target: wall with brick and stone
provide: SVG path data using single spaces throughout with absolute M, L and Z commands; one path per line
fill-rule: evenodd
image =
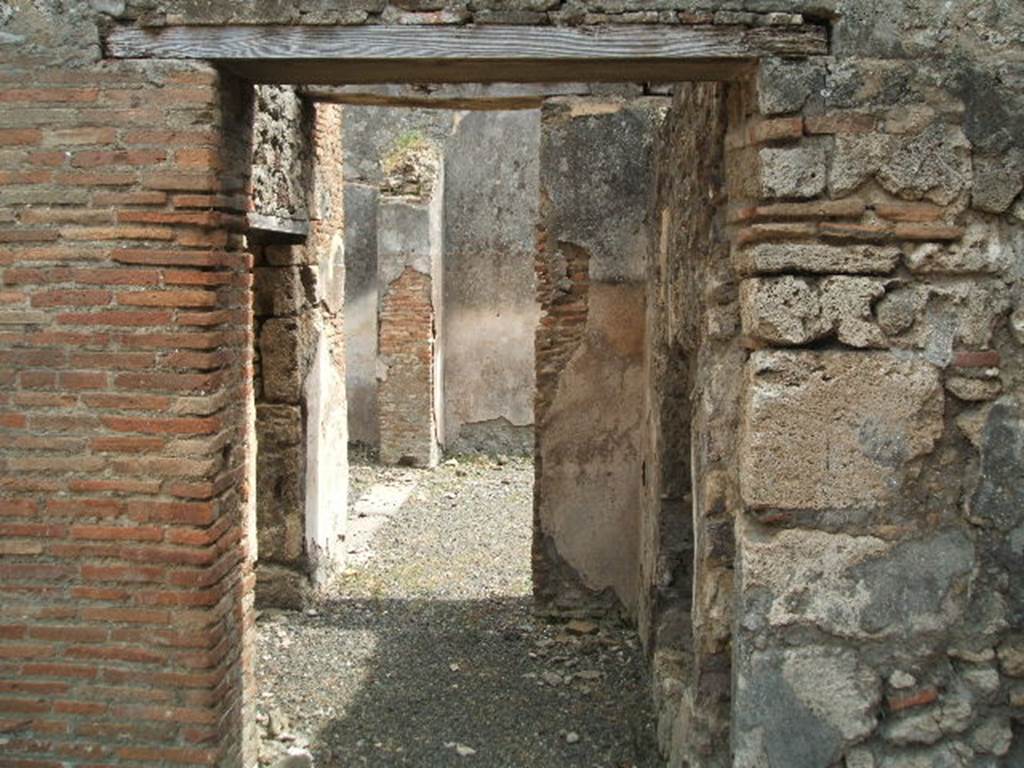
M 681 715 L 691 765 L 814 766 L 1016 765 L 1024 760 L 1021 505 L 1021 174 L 1024 8 L 1011 0 L 880 2 L 876 0 L 638 0 L 501 4 L 354 2 L 347 5 L 172 2 L 160 7 L 143 0 L 101 5 L 125 22 L 434 23 L 793 23 L 801 14 L 830 23 L 830 55 L 816 60 L 767 60 L 756 82 L 729 93 L 725 225 L 736 299 L 724 314 L 741 323 L 742 375 L 709 392 L 736 393 L 735 488 L 702 490 L 735 531 L 734 573 L 721 593 L 731 635 L 715 638 L 728 658 L 730 741 L 700 746 L 709 726 Z M 85 3 L 25 3 L 0 10 L 5 111 L 0 112 L 0 319 L 0 513 L 2 726 L 8 763 L 243 765 L 251 594 L 251 323 L 241 228 L 250 90 L 205 66 L 101 62 L 100 30 L 112 17 Z M 538 275 L 548 322 L 578 334 L 538 354 L 568 360 L 585 334 L 587 253 L 549 240 Z M 694 640 L 701 589 L 712 583 L 695 567 Z M 544 262 L 569 279 L 558 293 Z M 709 434 L 693 409 L 691 435 Z
M 346 244 L 348 313 L 346 327 L 351 439 L 374 446 L 378 445 L 378 349 L 377 216 L 379 189 L 384 182 L 383 162 L 401 143 L 420 138 L 435 145 L 443 156 L 446 170 L 443 194 L 444 258 L 443 275 L 445 315 L 442 394 L 444 430 L 440 438 L 446 450 L 531 453 L 534 379 L 533 338 L 538 317 L 533 261 L 538 199 L 539 119 L 538 110 L 473 112 L 397 107 L 346 106 L 345 134 L 347 223 Z M 505 150 L 495 155 L 496 145 Z
M 408 146 L 390 157 L 377 212 L 377 282 L 380 287 L 378 323 L 378 425 L 380 458 L 383 463 L 431 467 L 438 463 L 442 433 L 443 329 L 443 233 L 444 185 L 443 159 L 436 145 L 426 141 Z
M 309 234 L 303 238 L 267 231 L 250 230 L 249 244 L 254 256 L 254 297 L 256 430 L 257 530 L 258 536 L 257 601 L 266 606 L 301 607 L 316 586 L 325 582 L 336 567 L 338 535 L 342 533 L 347 489 L 347 437 L 343 324 L 344 263 L 341 149 L 341 108 L 301 101 L 287 122 L 276 120 L 275 142 L 296 156 L 309 157 L 308 188 L 281 194 L 264 193 L 253 198 L 259 212 L 290 219 L 299 210 L 308 216 Z M 263 147 L 266 99 L 257 98 L 254 167 L 258 167 L 273 150 Z
M 652 659 L 659 742 L 670 764 L 727 764 L 728 753 L 733 579 L 733 513 L 738 492 L 736 449 L 739 397 L 744 351 L 740 345 L 736 281 L 725 233 L 726 205 L 724 139 L 727 123 L 727 88 L 720 84 L 677 84 L 671 109 L 657 141 L 658 172 L 655 205 L 659 240 L 648 261 L 644 489 L 640 547 L 641 593 L 639 625 Z
M 640 589 L 638 558 L 641 486 L 640 425 L 642 420 L 645 331 L 645 270 L 656 232 L 650 215 L 654 180 L 654 138 L 670 100 L 656 96 L 632 99 L 563 97 L 547 100 L 542 110 L 540 164 L 541 203 L 537 271 L 542 314 L 536 337 L 537 367 L 534 568 L 535 591 L 544 608 L 560 612 L 625 610 L 628 615 L 636 614 Z
M 345 325 L 347 374 L 349 437 L 351 441 L 376 448 L 379 444 L 378 377 L 378 352 L 380 289 L 377 279 L 378 215 L 380 189 L 384 182 L 383 160 L 396 149 L 400 139 L 420 137 L 442 148 L 451 131 L 454 113 L 446 110 L 360 106 L 343 106 L 345 117 L 343 131 L 345 194 L 346 321 Z
M 747 118 L 727 136 L 732 261 L 739 275 L 740 319 L 748 348 L 741 402 L 736 529 L 733 742 L 735 765 L 828 764 L 845 756 L 848 765 L 1014 764 L 1022 748 L 1013 710 L 1018 595 L 1012 537 L 1019 520 L 1006 502 L 1018 493 L 999 467 L 1020 466 L 1017 444 L 1018 350 L 1013 321 L 1024 235 L 1012 208 L 1024 180 L 1015 163 L 1014 123 L 984 118 L 978 96 L 961 88 L 968 63 L 937 67 L 902 61 L 827 60 L 764 65 L 755 92 L 745 98 Z M 992 154 L 1002 157 L 998 175 L 988 171 Z

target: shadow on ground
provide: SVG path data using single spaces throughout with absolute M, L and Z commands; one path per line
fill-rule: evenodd
M 649 689 L 633 635 L 620 627 L 604 627 L 589 636 L 572 635 L 532 617 L 530 598 L 498 598 L 450 602 L 414 599 L 334 599 L 321 604 L 317 617 L 294 614 L 277 617 L 265 628 L 264 651 L 274 653 L 267 675 L 291 677 L 289 687 L 302 692 L 301 699 L 277 702 L 297 728 L 307 727 L 317 765 L 350 768 L 354 766 L 477 766 L 489 768 L 616 768 L 657 766 L 650 716 Z M 312 669 L 302 662 L 310 656 L 337 660 L 326 668 Z

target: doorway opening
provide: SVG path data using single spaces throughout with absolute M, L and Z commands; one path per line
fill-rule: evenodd
M 298 168 L 315 180 L 315 202 L 282 204 L 287 211 L 321 210 L 320 220 L 341 222 L 343 253 L 311 254 L 309 245 L 278 243 L 259 256 L 256 308 L 269 313 L 257 326 L 257 399 L 272 399 L 265 370 L 289 339 L 271 335 L 283 304 L 294 347 L 289 349 L 298 431 L 315 432 L 304 379 L 346 383 L 348 486 L 316 489 L 337 539 L 284 565 L 261 555 L 257 565 L 259 721 L 266 764 L 306 749 L 326 764 L 342 755 L 373 765 L 438 765 L 489 752 L 523 765 L 656 765 L 659 756 L 640 639 L 633 628 L 639 611 L 639 508 L 643 505 L 642 430 L 645 401 L 646 272 L 655 246 L 656 146 L 671 103 L 671 87 L 559 84 L 523 89 L 515 109 L 451 108 L 353 104 L 346 89 L 319 89 L 317 95 L 263 86 L 256 101 L 280 115 L 276 133 L 328 122 L 339 139 L 328 154 L 293 140 L 291 160 L 254 145 L 254 180 L 274 179 L 276 167 Z M 294 467 L 319 465 L 301 434 L 288 446 L 297 463 L 280 462 L 280 405 L 260 404 L 257 415 L 262 470 L 277 478 L 277 486 L 257 478 L 257 487 L 275 493 Z M 297 478 L 294 497 L 257 498 L 259 537 L 277 547 L 280 531 L 261 525 L 287 517 L 298 531 L 310 521 Z M 343 317 L 343 368 L 326 377 L 317 361 L 318 322 Z M 344 268 L 344 304 L 340 311 L 317 299 L 324 257 Z M 302 296 L 278 302 L 282 255 L 300 264 L 285 273 Z M 276 193 L 253 195 L 279 206 L 296 185 L 279 182 Z M 392 733 L 379 733 L 386 711 L 394 715 Z M 448 701 L 451 706 L 423 709 L 424 701 Z M 273 156 L 274 168 L 259 168 L 260 158 Z M 346 439 L 336 431 L 319 444 Z

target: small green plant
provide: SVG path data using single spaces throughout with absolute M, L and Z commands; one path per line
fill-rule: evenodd
M 426 154 L 432 151 L 433 145 L 419 130 L 411 129 L 403 132 L 395 138 L 390 149 L 385 155 L 381 163 L 386 173 L 407 162 L 410 156 Z
M 428 193 L 437 173 L 439 160 L 437 146 L 418 130 L 406 130 L 395 138 L 390 149 L 381 160 L 381 165 L 385 178 L 383 190 L 391 194 L 407 196 L 421 197 Z

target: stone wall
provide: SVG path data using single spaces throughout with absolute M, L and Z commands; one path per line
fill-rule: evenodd
M 640 590 L 638 557 L 641 492 L 640 427 L 643 414 L 643 363 L 645 339 L 645 269 L 655 236 L 650 215 L 654 174 L 654 139 L 669 100 L 656 97 L 625 99 L 566 98 L 548 99 L 542 111 L 540 177 L 542 207 L 536 272 L 543 315 L 536 336 L 537 365 L 534 575 L 536 595 L 546 609 L 561 612 L 624 610 L 631 616 L 636 614 Z
M 1014 764 L 1020 757 L 1019 725 L 1012 725 L 1019 624 L 1018 559 L 1011 540 L 1021 521 L 1003 467 L 1019 465 L 1019 368 L 1012 309 L 1019 298 L 1024 231 L 1011 208 L 1024 180 L 1015 163 L 1014 125 L 982 119 L 978 97 L 955 85 L 960 75 L 905 61 L 824 60 L 763 66 L 757 89 L 736 106 L 748 115 L 727 136 L 732 260 L 738 273 L 742 329 L 751 352 L 744 367 L 736 535 L 733 737 L 735 766 L 830 764 L 844 756 L 848 765 Z M 989 171 L 992 153 L 1000 157 L 1001 172 Z M 808 94 L 801 83 L 822 83 Z
M 254 256 L 254 311 L 256 350 L 257 534 L 259 547 L 257 600 L 266 606 L 301 607 L 313 587 L 326 581 L 335 566 L 337 537 L 343 530 L 347 484 L 347 435 L 342 314 L 344 293 L 343 218 L 341 160 L 341 110 L 337 107 L 304 103 L 299 118 L 291 123 L 292 131 L 306 125 L 309 132 L 284 142 L 310 156 L 310 187 L 301 194 L 308 201 L 310 233 L 301 243 L 287 243 L 296 238 L 268 232 L 251 231 L 249 244 Z M 254 158 L 263 156 L 258 146 Z
M 659 740 L 670 765 L 728 765 L 728 752 L 734 543 L 731 520 L 739 496 L 735 454 L 744 351 L 740 348 L 736 281 L 725 235 L 724 138 L 727 121 L 725 87 L 719 84 L 679 84 L 657 145 L 658 167 L 656 210 L 659 221 L 659 245 L 651 254 L 648 270 L 647 400 L 645 430 L 645 488 L 640 563 L 643 585 L 639 627 L 652 654 Z

